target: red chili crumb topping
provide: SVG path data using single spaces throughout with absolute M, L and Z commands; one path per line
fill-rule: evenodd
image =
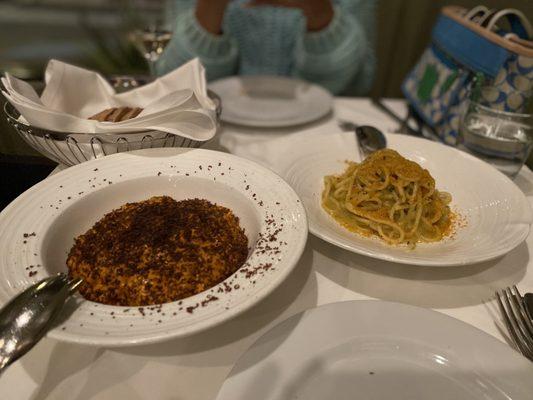
M 86 299 L 105 304 L 127 306 L 144 306 L 175 301 L 204 291 L 223 281 L 241 267 L 246 260 L 248 252 L 248 242 L 238 218 L 228 209 L 201 199 L 192 199 L 176 201 L 166 195 L 135 203 L 129 203 L 107 214 L 88 231 L 76 238 L 67 260 L 70 276 L 83 278 L 84 282 L 80 287 L 80 292 Z

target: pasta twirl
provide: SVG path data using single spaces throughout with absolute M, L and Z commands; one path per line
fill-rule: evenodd
M 325 187 L 322 194 L 322 206 L 336 221 L 349 230 L 367 236 L 377 236 L 390 244 L 405 244 L 414 248 L 418 242 L 434 242 L 440 240 L 450 232 L 452 215 L 449 205 L 452 196 L 448 193 L 436 190 L 435 181 L 428 171 L 416 163 L 406 159 L 394 150 L 386 149 L 373 153 L 361 163 L 349 162 L 346 170 L 340 175 L 325 176 L 324 181 Z

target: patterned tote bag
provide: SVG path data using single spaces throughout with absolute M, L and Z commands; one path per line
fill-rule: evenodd
M 490 10 L 482 6 L 476 7 L 469 11 L 460 7 L 448 6 L 443 8 L 434 27 L 430 44 L 414 68 L 408 75 L 402 85 L 402 90 L 407 100 L 420 118 L 438 134 L 443 142 L 453 145 L 457 144 L 460 118 L 469 93 L 479 87 L 485 88 L 480 92 L 484 99 L 484 103 L 489 103 L 492 108 L 514 112 L 524 112 L 531 95 L 533 86 L 533 29 L 524 14 L 515 9 Z

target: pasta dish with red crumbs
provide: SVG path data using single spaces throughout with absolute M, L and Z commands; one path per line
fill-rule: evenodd
M 167 196 L 158 196 L 144 201 L 126 204 L 107 214 L 85 233 L 76 238 L 67 260 L 70 276 L 83 278 L 79 291 L 88 300 L 111 305 L 128 306 L 142 306 L 167 303 L 191 296 L 208 289 L 223 281 L 243 265 L 248 256 L 248 240 L 239 224 L 239 220 L 229 209 L 201 199 L 192 199 L 177 201 Z
M 349 162 L 346 170 L 340 175 L 325 176 L 324 181 L 324 189 L 322 195 L 322 206 L 336 221 L 349 230 L 367 236 L 377 236 L 389 244 L 406 244 L 413 249 L 420 242 L 436 242 L 450 234 L 453 216 L 449 206 L 452 199 L 450 193 L 436 190 L 434 178 L 418 164 L 403 157 L 394 150 L 384 149 L 373 153 L 361 163 Z

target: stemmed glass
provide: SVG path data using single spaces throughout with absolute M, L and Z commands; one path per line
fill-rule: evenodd
M 151 75 L 155 75 L 155 65 L 172 37 L 172 32 L 166 29 L 164 29 L 155 25 L 152 25 L 142 29 L 137 29 L 130 33 L 130 39 L 146 60 L 148 64 L 150 73 Z
M 165 8 L 165 3 L 160 0 L 136 0 L 130 2 L 127 9 L 127 18 L 129 27 L 128 32 L 128 38 L 145 59 L 149 67 L 150 75 L 155 76 L 155 66 L 172 36 L 172 28 L 170 20 L 165 21 L 165 16 L 169 14 Z

